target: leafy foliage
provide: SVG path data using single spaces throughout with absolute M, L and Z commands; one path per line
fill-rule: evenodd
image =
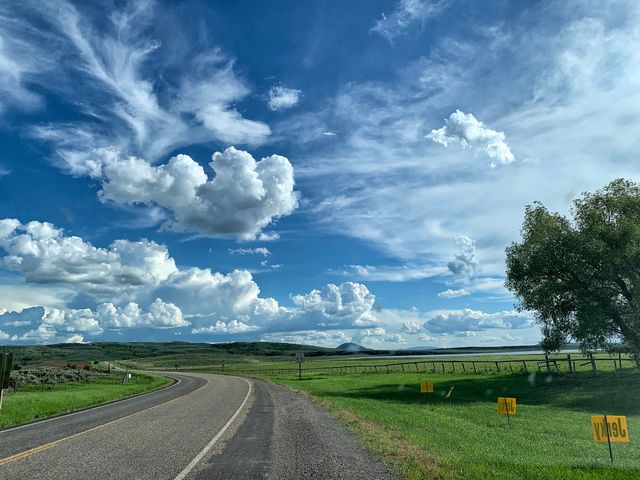
M 559 349 L 569 337 L 578 340 L 583 348 L 610 347 L 612 343 L 624 342 L 637 354 L 640 349 L 640 185 L 619 178 L 595 193 L 585 193 L 573 203 L 571 220 L 557 213 L 551 213 L 540 202 L 527 207 L 522 232 L 522 241 L 509 246 L 506 252 L 507 276 L 506 287 L 517 295 L 520 301 L 519 309 L 534 310 L 543 332 L 543 347 L 549 351 Z

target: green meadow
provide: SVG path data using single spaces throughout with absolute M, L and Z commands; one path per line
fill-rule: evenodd
M 273 381 L 307 393 L 327 407 L 353 430 L 375 454 L 395 465 L 399 473 L 410 479 L 435 478 L 468 479 L 627 479 L 640 477 L 640 375 L 629 370 L 617 376 L 610 372 L 594 375 L 590 373 L 562 374 L 547 373 L 490 375 L 402 373 L 380 374 L 308 375 L 301 381 L 290 375 L 268 377 Z M 626 415 L 631 439 L 629 444 L 613 444 L 614 465 L 610 464 L 607 444 L 592 442 L 590 416 L 603 414 Z M 497 396 L 517 397 L 517 414 L 509 419 L 496 412 Z M 420 394 L 419 382 L 428 379 L 434 382 L 434 394 Z M 449 398 L 445 398 L 452 386 L 454 390 Z

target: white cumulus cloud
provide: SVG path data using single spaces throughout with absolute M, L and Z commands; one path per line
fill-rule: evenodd
M 461 297 L 470 295 L 470 292 L 465 289 L 458 289 L 454 290 L 452 289 L 448 289 L 438 293 L 437 296 L 441 298 L 448 298 L 446 299 Z
M 337 323 L 344 326 L 365 326 L 377 324 L 378 320 L 372 312 L 372 308 L 375 302 L 375 297 L 363 283 L 345 282 L 340 285 L 330 284 L 325 285 L 321 290 L 313 290 L 307 294 L 292 296 L 292 301 L 300 310 L 299 314 L 305 318 L 318 321 L 321 326 Z
M 479 121 L 471 113 L 467 114 L 457 109 L 445 122 L 444 126 L 438 129 L 434 129 L 425 137 L 446 147 L 451 143 L 456 143 L 465 148 L 469 147 L 480 153 L 486 154 L 491 160 L 491 167 L 512 163 L 516 159 L 505 139 L 504 132 L 493 130 L 485 126 L 483 122 Z
M 181 310 L 175 304 L 165 302 L 157 297 L 149 307 L 148 311 L 144 312 L 137 303 L 131 302 L 120 307 L 118 307 L 111 303 L 106 303 L 98 305 L 96 311 L 97 317 L 101 324 L 107 327 L 116 329 L 148 327 L 155 328 L 171 328 L 189 326 L 191 323 L 183 318 Z
M 273 87 L 269 90 L 267 104 L 272 111 L 277 111 L 291 108 L 298 104 L 302 94 L 301 90 L 289 88 L 279 85 Z
M 455 275 L 468 278 L 474 276 L 478 265 L 476 257 L 476 249 L 474 240 L 466 236 L 458 236 L 455 240 L 456 245 L 458 246 L 459 250 L 454 257 L 447 265 L 450 271 Z
M 229 322 L 218 321 L 213 325 L 192 329 L 192 334 L 210 333 L 214 333 L 218 334 L 223 333 L 242 333 L 254 331 L 260 329 L 260 327 L 253 325 L 249 325 L 237 320 L 233 320 Z
M 136 157 L 123 158 L 117 151 L 109 149 L 100 152 L 100 167 L 96 172 L 102 180 L 101 200 L 125 204 L 139 203 L 164 207 L 172 213 L 172 219 L 165 224 L 165 228 L 181 231 L 192 231 L 209 235 L 235 235 L 243 239 L 254 239 L 261 230 L 277 218 L 292 213 L 298 205 L 298 194 L 294 190 L 294 174 L 292 165 L 287 158 L 277 155 L 272 155 L 257 161 L 247 152 L 230 147 L 223 152 L 216 152 L 209 166 L 216 175 L 210 180 L 202 167 L 187 155 L 174 156 L 166 165 L 153 166 L 144 160 Z
M 528 312 L 506 311 L 492 313 L 488 313 L 476 310 L 467 309 L 447 311 L 437 314 L 425 322 L 423 326 L 426 331 L 438 334 L 447 333 L 470 332 L 475 332 L 498 328 L 507 328 L 511 329 L 531 327 L 533 321 L 531 316 Z
M 421 324 L 417 321 L 413 320 L 408 320 L 403 323 L 402 328 L 402 332 L 409 334 L 417 334 L 421 332 L 422 328 Z
M 0 267 L 23 274 L 27 282 L 61 284 L 82 290 L 105 291 L 116 291 L 142 285 L 156 285 L 167 279 L 177 268 L 166 247 L 147 240 L 133 242 L 126 240 L 116 240 L 107 248 L 96 247 L 77 236 L 65 236 L 63 231 L 49 223 L 34 221 L 23 224 L 15 219 L 2 219 L 0 223 L 0 247 L 8 254 L 0 259 Z

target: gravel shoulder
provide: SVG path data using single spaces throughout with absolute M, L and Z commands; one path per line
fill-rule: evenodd
M 271 479 L 276 480 L 319 479 L 373 479 L 388 480 L 400 478 L 391 473 L 387 465 L 371 457 L 363 448 L 355 437 L 329 413 L 309 399 L 284 387 L 258 380 L 253 380 L 255 394 L 253 403 L 246 414 L 246 419 L 233 434 L 224 439 L 225 446 L 204 460 L 189 478 L 200 480 L 211 479 Z

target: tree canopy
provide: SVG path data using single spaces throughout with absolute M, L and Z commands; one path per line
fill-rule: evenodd
M 586 349 L 610 347 L 614 343 L 625 343 L 636 353 L 640 353 L 640 185 L 624 179 L 617 179 L 604 188 L 593 193 L 583 193 L 581 198 L 574 200 L 570 218 L 550 211 L 539 202 L 526 207 L 521 241 L 512 243 L 506 250 L 507 279 L 505 284 L 519 299 L 518 309 L 535 311 L 536 320 L 541 324 L 543 336 L 542 346 L 548 351 L 557 350 L 570 339 L 577 341 Z

